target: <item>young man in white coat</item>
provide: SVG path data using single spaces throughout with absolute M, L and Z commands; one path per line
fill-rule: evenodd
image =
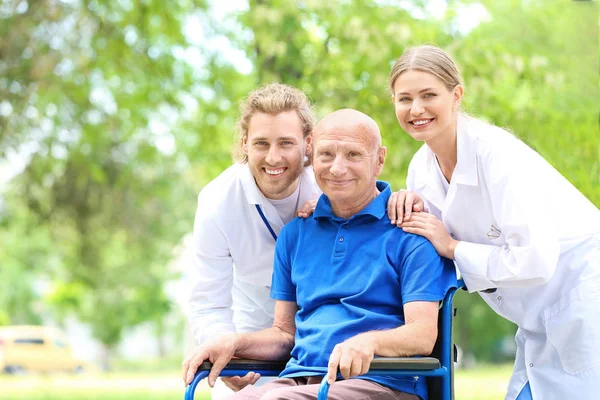
M 314 115 L 306 95 L 298 89 L 282 84 L 271 84 L 253 91 L 241 106 L 241 115 L 238 125 L 239 144 L 237 162 L 204 187 L 198 197 L 198 205 L 194 225 L 192 263 L 190 270 L 191 285 L 189 321 L 197 343 L 204 344 L 234 333 L 257 331 L 272 325 L 275 301 L 269 298 L 276 238 L 283 226 L 296 216 L 296 211 L 307 201 L 316 199 L 320 193 L 307 157 L 311 151 L 311 134 L 314 124 Z M 234 391 L 256 382 L 259 376 L 249 372 L 245 377 L 226 378 L 225 384 Z

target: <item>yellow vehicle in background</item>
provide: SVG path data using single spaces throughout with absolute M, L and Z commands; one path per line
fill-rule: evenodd
M 44 326 L 8 326 L 0 328 L 0 372 L 11 373 L 19 373 L 27 371 L 44 372 L 82 372 L 84 366 L 83 362 L 74 358 L 66 340 L 65 334 L 57 328 Z

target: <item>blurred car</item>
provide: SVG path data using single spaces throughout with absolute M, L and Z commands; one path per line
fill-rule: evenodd
M 47 372 L 82 372 L 85 364 L 74 357 L 67 343 L 64 333 L 57 328 L 44 326 L 7 326 L 0 328 L 0 371 L 7 373 L 18 373 L 26 371 Z

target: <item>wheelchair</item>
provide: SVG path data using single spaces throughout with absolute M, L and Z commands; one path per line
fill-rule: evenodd
M 413 376 L 417 379 L 427 379 L 428 392 L 430 400 L 454 400 L 454 364 L 457 360 L 457 351 L 453 341 L 453 319 L 456 314 L 456 310 L 453 306 L 453 299 L 456 292 L 460 288 L 465 289 L 464 283 L 461 278 L 458 282 L 457 288 L 451 288 L 446 294 L 440 305 L 440 310 L 438 318 L 438 337 L 432 353 L 429 357 L 377 357 L 372 361 L 369 371 L 364 375 Z M 232 359 L 219 375 L 221 376 L 242 376 L 251 370 L 263 376 L 278 376 L 285 369 L 286 361 L 265 361 L 242 359 Z M 193 400 L 196 388 L 200 381 L 208 376 L 212 363 L 205 361 L 198 369 L 193 380 L 186 389 L 184 400 Z M 326 377 L 324 377 L 319 388 L 318 400 L 326 400 L 329 387 Z

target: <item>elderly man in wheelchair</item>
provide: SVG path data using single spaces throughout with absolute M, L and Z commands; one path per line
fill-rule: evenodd
M 419 357 L 415 359 L 409 375 L 398 375 L 385 368 L 379 371 L 369 370 L 382 357 L 428 356 L 432 351 L 437 340 L 439 304 L 457 285 L 454 263 L 437 255 L 433 246 L 423 237 L 403 232 L 390 222 L 386 215 L 386 205 L 391 192 L 389 184 L 376 180 L 383 168 L 386 152 L 376 123 L 366 115 L 354 110 L 335 111 L 321 120 L 315 129 L 312 145 L 313 164 L 316 180 L 323 193 L 312 216 L 306 219 L 297 218 L 284 227 L 277 241 L 271 295 L 276 301 L 273 327 L 258 332 L 226 335 L 196 348 L 183 364 L 183 378 L 189 385 L 201 364 L 208 360 L 212 365 L 208 378 L 210 387 L 233 357 L 260 360 L 289 360 L 277 379 L 258 387 L 251 384 L 233 395 L 233 399 L 318 399 L 321 379 L 330 399 L 378 399 L 427 400 L 428 396 L 426 380 L 417 374 Z M 438 362 L 431 370 L 441 369 Z

